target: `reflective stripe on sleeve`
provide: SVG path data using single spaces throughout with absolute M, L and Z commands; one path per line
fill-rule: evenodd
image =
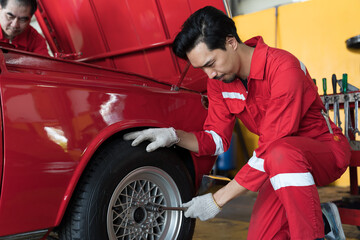
M 303 71 L 306 76 L 306 66 L 299 60 L 301 68 Z
M 241 100 L 245 100 L 245 99 L 244 95 L 237 92 L 222 92 L 223 99 L 224 98 L 237 99 Z
M 254 150 L 253 155 L 250 159 L 249 158 L 248 164 L 253 168 L 262 172 L 265 172 L 264 167 L 264 159 L 259 158 L 256 156 L 256 152 Z
M 310 172 L 305 172 L 307 173 L 286 173 L 278 174 L 271 178 L 270 179 L 272 185 L 275 191 L 283 187 L 296 186 L 298 187 L 303 186 L 310 186 L 315 184 L 313 177 Z
M 213 139 L 216 146 L 216 149 L 214 155 L 219 155 L 223 153 L 224 153 L 224 149 L 222 140 L 220 136 L 215 132 L 211 130 L 209 131 L 210 130 L 206 130 L 204 131 L 211 134 Z

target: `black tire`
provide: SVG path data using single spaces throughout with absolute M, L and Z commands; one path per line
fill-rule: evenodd
M 170 149 L 163 148 L 147 154 L 144 143 L 137 147 L 131 147 L 130 142 L 114 139 L 103 148 L 97 152 L 81 178 L 59 230 L 59 237 L 63 240 L 83 240 L 148 239 L 154 240 L 159 239 L 191 239 L 194 232 L 195 220 L 183 217 L 183 212 L 177 211 L 157 211 L 148 207 L 167 206 L 178 206 L 183 202 L 189 201 L 194 193 L 193 183 L 187 170 L 178 155 Z

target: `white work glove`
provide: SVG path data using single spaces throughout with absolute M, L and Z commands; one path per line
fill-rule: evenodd
M 209 193 L 204 195 L 193 198 L 192 200 L 186 203 L 182 204 L 182 207 L 186 207 L 187 209 L 184 213 L 184 217 L 198 218 L 202 221 L 206 221 L 207 220 L 215 217 L 221 210 L 221 209 L 217 204 L 214 199 L 212 193 Z
M 123 136 L 124 141 L 125 140 L 134 140 L 131 145 L 136 146 L 142 142 L 146 140 L 150 141 L 151 142 L 146 148 L 146 152 L 151 152 L 159 148 L 160 147 L 169 147 L 179 142 L 180 140 L 177 135 L 174 128 L 150 128 L 145 130 L 134 132 L 128 133 Z

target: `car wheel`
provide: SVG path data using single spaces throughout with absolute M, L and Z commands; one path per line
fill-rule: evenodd
M 165 206 L 178 207 L 183 202 L 189 201 L 193 195 L 194 191 L 193 183 L 187 170 L 178 155 L 170 149 L 164 148 L 147 154 L 144 144 L 137 147 L 131 147 L 130 143 L 119 139 L 114 139 L 96 154 L 80 180 L 69 207 L 60 227 L 59 235 L 60 239 L 70 240 L 81 239 L 93 240 L 106 239 L 114 240 L 121 239 L 148 239 L 152 240 L 163 239 L 191 239 L 194 230 L 195 220 L 184 217 L 182 211 L 165 211 L 158 207 Z

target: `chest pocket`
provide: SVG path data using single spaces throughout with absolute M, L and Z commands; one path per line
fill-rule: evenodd
M 243 112 L 245 107 L 245 96 L 242 94 L 238 92 L 222 92 L 223 97 L 224 101 L 227 106 L 229 110 L 232 114 L 237 115 Z
M 251 99 L 244 100 L 237 98 L 225 98 L 224 96 L 224 101 L 226 104 L 230 112 L 238 117 L 247 128 L 252 132 L 256 134 L 258 134 L 258 124 L 260 124 L 261 120 L 261 115 L 259 114 L 259 110 L 255 102 L 250 100 Z

